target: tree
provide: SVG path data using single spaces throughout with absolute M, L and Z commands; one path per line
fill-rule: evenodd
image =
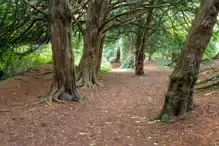
M 104 40 L 103 27 L 104 29 L 103 25 L 105 25 L 106 13 L 108 9 L 109 5 L 109 0 L 99 0 L 101 1 L 95 0 L 91 0 L 88 5 L 87 15 L 86 20 L 86 31 L 84 35 L 84 49 L 82 57 L 80 62 L 79 67 L 77 74 L 77 86 L 87 88 L 95 87 L 95 86 L 99 85 L 98 81 L 97 80 L 97 76 L 98 68 L 99 68 L 102 56 L 102 51 Z
M 119 63 L 121 59 L 121 52 L 119 47 L 116 52 L 116 62 L 118 62 Z
M 153 15 L 153 9 L 151 9 L 150 11 L 149 9 L 148 15 L 146 21 L 145 28 L 143 30 L 144 32 L 141 36 L 140 34 L 141 38 L 140 36 L 140 41 L 136 41 L 141 44 L 137 45 L 136 50 L 138 51 L 136 51 L 135 68 L 135 74 L 138 75 L 143 75 L 144 73 L 144 63 L 145 55 L 145 51 L 148 41 L 149 37 L 149 33 L 150 27 L 152 21 Z
M 53 56 L 53 81 L 50 96 L 50 102 L 52 98 L 53 99 L 57 100 L 58 98 L 61 99 L 68 99 L 78 101 L 79 99 L 79 95 L 76 89 L 75 79 L 74 72 L 74 62 L 72 44 L 72 15 L 70 7 L 69 0 L 50 0 L 49 3 L 50 9 L 49 7 L 51 26 L 51 37 Z
M 7 77 L 16 73 L 17 73 L 15 67 L 20 66 L 27 69 L 26 66 L 22 66 L 22 62 L 21 64 L 18 63 L 22 61 L 22 58 L 29 55 L 41 47 L 49 41 L 49 35 L 47 19 L 41 16 L 42 14 L 32 10 L 28 8 L 26 4 L 22 1 L 18 0 L 1 0 L 0 3 L 0 65 L 0 70 L 4 70 L 4 77 L 7 73 Z M 43 1 L 39 2 L 39 1 L 35 4 L 43 3 Z M 24 50 L 24 46 L 28 46 Z
M 211 38 L 214 26 L 216 22 L 219 10 L 219 0 L 202 0 L 201 3 L 199 12 L 198 12 L 191 28 L 187 37 L 184 48 L 181 53 L 176 63 L 176 67 L 170 76 L 170 81 L 169 85 L 168 90 L 165 96 L 165 102 L 163 108 L 161 112 L 157 118 L 163 120 L 168 120 L 175 116 L 180 116 L 185 114 L 192 109 L 193 104 L 193 100 L 194 86 L 198 77 L 200 64 L 204 53 L 207 46 Z
M 134 18 L 142 14 L 146 11 L 150 9 L 155 8 L 165 7 L 168 5 L 162 3 L 154 6 L 150 6 L 148 2 L 143 2 L 139 0 L 138 1 L 130 2 L 118 1 L 102 0 L 96 1 L 98 0 L 91 0 L 88 5 L 86 20 L 86 31 L 81 31 L 86 33 L 84 33 L 84 50 L 83 55 L 80 62 L 79 67 L 77 74 L 77 86 L 87 88 L 94 87 L 100 84 L 99 83 L 96 76 L 99 72 L 101 63 L 102 53 L 106 32 L 109 30 L 135 21 Z M 126 17 L 130 15 L 132 17 Z
M 24 0 L 27 4 L 41 13 L 46 17 L 48 18 L 50 27 L 51 29 L 51 38 L 53 57 L 53 75 L 52 86 L 48 97 L 50 106 L 52 104 L 52 100 L 58 101 L 62 100 L 79 101 L 79 95 L 76 89 L 74 71 L 74 62 L 72 44 L 72 12 L 71 12 L 69 0 L 49 0 L 48 2 L 49 10 L 49 14 L 47 14 L 43 11 L 32 4 L 28 2 L 30 1 Z

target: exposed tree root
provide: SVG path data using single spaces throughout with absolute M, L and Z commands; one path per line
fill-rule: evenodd
M 197 82 L 196 85 L 198 85 L 206 83 L 209 81 L 211 81 L 215 79 L 219 78 L 219 74 L 217 75 L 207 79 L 200 82 Z
M 60 103 L 73 102 L 71 101 L 79 102 L 81 101 L 81 97 L 77 92 L 76 90 L 72 90 L 71 93 L 66 92 L 64 89 L 64 87 L 60 89 L 54 87 L 50 90 L 51 91 L 43 95 L 36 97 L 40 100 L 35 103 L 35 104 L 44 103 L 45 103 L 51 107 L 53 102 Z
M 204 68 L 200 69 L 200 73 L 204 72 L 208 70 L 213 70 L 215 72 L 219 71 L 215 68 L 217 67 L 206 67 L 208 68 Z
M 100 84 L 96 79 L 96 77 L 89 77 L 88 75 L 84 76 L 79 73 L 76 75 L 76 83 L 77 87 L 80 87 L 86 89 L 90 88 L 94 88 L 98 86 L 100 86 Z
M 59 98 L 65 91 L 64 87 L 63 87 L 59 89 L 55 87 L 52 87 L 52 88 L 48 97 L 48 103 L 51 107 L 52 106 L 52 102 L 54 101 L 58 103 L 65 103 L 61 101 L 60 102 Z
M 151 121 L 161 120 L 159 121 L 165 122 L 170 121 L 174 116 L 171 114 L 167 114 L 163 109 L 160 113 L 161 114 L 159 114 Z
M 163 111 L 153 119 L 151 120 L 153 121 L 157 121 L 158 120 L 164 122 L 170 123 L 174 123 L 178 121 L 182 120 L 186 118 L 186 113 L 182 114 L 178 116 L 174 116 L 165 112 L 166 111 Z
M 51 71 L 50 71 L 43 73 L 36 76 L 41 76 L 50 74 L 54 73 Z
M 181 115 L 177 117 L 175 117 L 165 121 L 166 120 L 162 120 L 162 122 L 171 123 L 171 124 L 174 123 L 179 122 L 177 121 L 185 120 L 187 116 L 186 114 L 182 115 Z M 161 120 L 161 119 L 160 118 L 160 120 Z
M 10 112 L 12 110 L 9 108 L 5 109 L 0 109 L 0 113 L 3 112 Z
M 219 85 L 219 81 L 213 83 L 209 85 L 207 85 L 202 87 L 196 88 L 197 90 L 206 89 L 216 86 L 218 86 Z
M 29 82 L 27 81 L 22 78 L 15 78 L 15 80 L 17 80 L 27 83 Z
M 135 75 L 140 76 L 144 76 L 145 75 L 144 72 L 143 68 L 139 66 L 137 67 L 136 65 L 135 74 Z

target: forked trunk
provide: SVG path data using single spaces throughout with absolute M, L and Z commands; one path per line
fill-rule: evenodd
M 70 7 L 69 0 L 51 0 L 49 1 L 50 11 L 50 20 L 51 34 L 51 38 L 53 57 L 53 77 L 51 91 L 50 89 L 49 102 L 51 105 L 52 101 L 53 100 L 61 100 L 78 101 L 79 99 L 79 95 L 76 89 L 75 83 L 74 70 L 74 62 L 72 46 L 72 29 L 71 12 Z
M 183 115 L 188 111 L 192 110 L 193 102 L 193 98 L 194 86 L 198 77 L 200 64 L 204 53 L 207 46 L 211 38 L 212 34 L 213 28 L 216 22 L 219 9 L 219 0 L 202 0 L 201 3 L 200 9 L 192 26 L 186 40 L 185 46 L 181 53 L 177 62 L 176 67 L 170 77 L 170 81 L 168 90 L 165 96 L 165 102 L 162 110 L 158 118 L 162 120 L 169 120 L 174 116 L 178 116 Z
M 84 42 L 84 50 L 83 55 L 80 62 L 79 67 L 77 74 L 77 86 L 85 88 L 89 88 L 94 87 L 99 85 L 97 78 L 96 70 L 97 62 L 96 54 L 95 50 L 97 46 L 95 43 L 99 42 L 98 41 L 96 28 L 92 28 L 92 26 L 88 24 L 88 20 L 87 22 L 87 31 L 85 35 Z
M 153 10 L 151 10 L 148 12 L 148 16 L 146 21 L 146 25 L 144 25 L 148 28 L 145 28 L 145 31 L 141 39 L 142 39 L 141 44 L 140 46 L 135 49 L 137 49 L 136 53 L 135 64 L 135 74 L 138 75 L 143 75 L 144 73 L 144 65 L 145 55 L 145 51 L 149 37 L 149 30 L 151 29 L 149 29 L 153 16 Z
M 99 83 L 97 79 L 97 74 L 99 69 L 100 63 L 102 56 L 102 48 L 103 44 L 100 43 L 105 40 L 104 39 L 102 40 L 102 30 L 100 29 L 105 28 L 101 26 L 105 23 L 106 13 L 107 8 L 108 10 L 109 4 L 109 0 L 92 0 L 89 2 L 86 21 L 86 32 L 84 38 L 84 49 L 82 57 L 80 62 L 78 71 L 77 76 L 77 86 L 85 88 L 89 88 L 94 87 L 99 85 Z
M 100 35 L 98 31 L 98 22 L 97 24 L 98 16 L 95 12 L 97 10 L 93 7 L 95 4 L 96 3 L 91 1 L 88 6 L 87 16 L 86 23 L 86 32 L 84 38 L 84 48 L 82 57 L 80 62 L 78 71 L 77 76 L 77 86 L 85 88 L 90 88 L 99 85 L 98 81 L 97 80 L 96 67 L 97 63 L 96 52 L 98 50 L 98 46 L 100 42 Z

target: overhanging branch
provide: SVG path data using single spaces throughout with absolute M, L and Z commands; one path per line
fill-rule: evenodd
M 46 17 L 48 17 L 48 14 L 41 9 L 35 5 L 30 3 L 28 0 L 24 0 L 25 3 L 32 8 L 42 14 Z

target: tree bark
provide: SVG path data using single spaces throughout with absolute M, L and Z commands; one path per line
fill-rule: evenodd
M 136 53 L 135 64 L 135 75 L 143 75 L 144 73 L 144 65 L 145 55 L 145 51 L 149 37 L 149 30 L 150 30 L 149 28 L 152 21 L 153 15 L 153 9 L 149 11 L 148 14 L 146 22 L 146 25 L 144 25 L 148 28 L 145 28 L 144 32 L 145 31 L 141 39 L 142 39 L 141 44 L 140 46 L 135 49 L 137 49 Z
M 120 48 L 118 48 L 116 54 L 116 61 L 119 63 L 121 59 L 120 60 L 121 56 L 121 53 Z
M 101 39 L 101 41 L 99 47 L 99 48 L 96 55 L 97 55 L 97 62 L 96 69 L 96 73 L 99 77 L 100 74 L 100 71 L 102 59 L 103 48 L 104 46 L 105 34 Z
M 72 28 L 71 11 L 70 7 L 69 0 L 49 0 L 49 4 L 50 18 L 51 36 L 53 64 L 53 75 L 52 86 L 50 92 L 49 98 L 49 102 L 50 106 L 52 104 L 52 100 L 57 100 L 55 101 L 61 100 L 78 101 L 79 99 L 79 95 L 76 89 L 74 71 L 74 62 L 72 44 Z
M 151 62 L 152 61 L 152 57 L 153 53 L 150 53 L 149 56 L 148 61 Z
M 106 17 L 106 10 L 108 9 L 109 5 L 109 0 L 91 0 L 88 5 L 88 8 L 86 22 L 86 32 L 84 38 L 84 49 L 82 57 L 79 65 L 79 69 L 77 75 L 77 86 L 81 87 L 88 88 L 94 87 L 99 85 L 99 83 L 97 79 L 97 69 L 100 64 L 98 64 L 102 57 L 102 50 L 101 41 L 103 44 L 102 35 L 102 31 L 104 31 L 100 29 L 105 28 L 101 26 L 104 25 Z
M 168 90 L 165 96 L 165 102 L 162 110 L 158 118 L 162 120 L 170 120 L 174 116 L 180 116 L 185 114 L 192 109 L 193 103 L 193 92 L 194 86 L 198 77 L 200 64 L 204 53 L 207 46 L 211 38 L 212 34 L 213 28 L 216 22 L 219 9 L 219 0 L 202 0 L 201 3 L 199 12 L 198 12 L 191 28 L 187 37 L 185 45 L 176 63 L 176 67 L 170 76 L 170 81 L 169 85 Z

